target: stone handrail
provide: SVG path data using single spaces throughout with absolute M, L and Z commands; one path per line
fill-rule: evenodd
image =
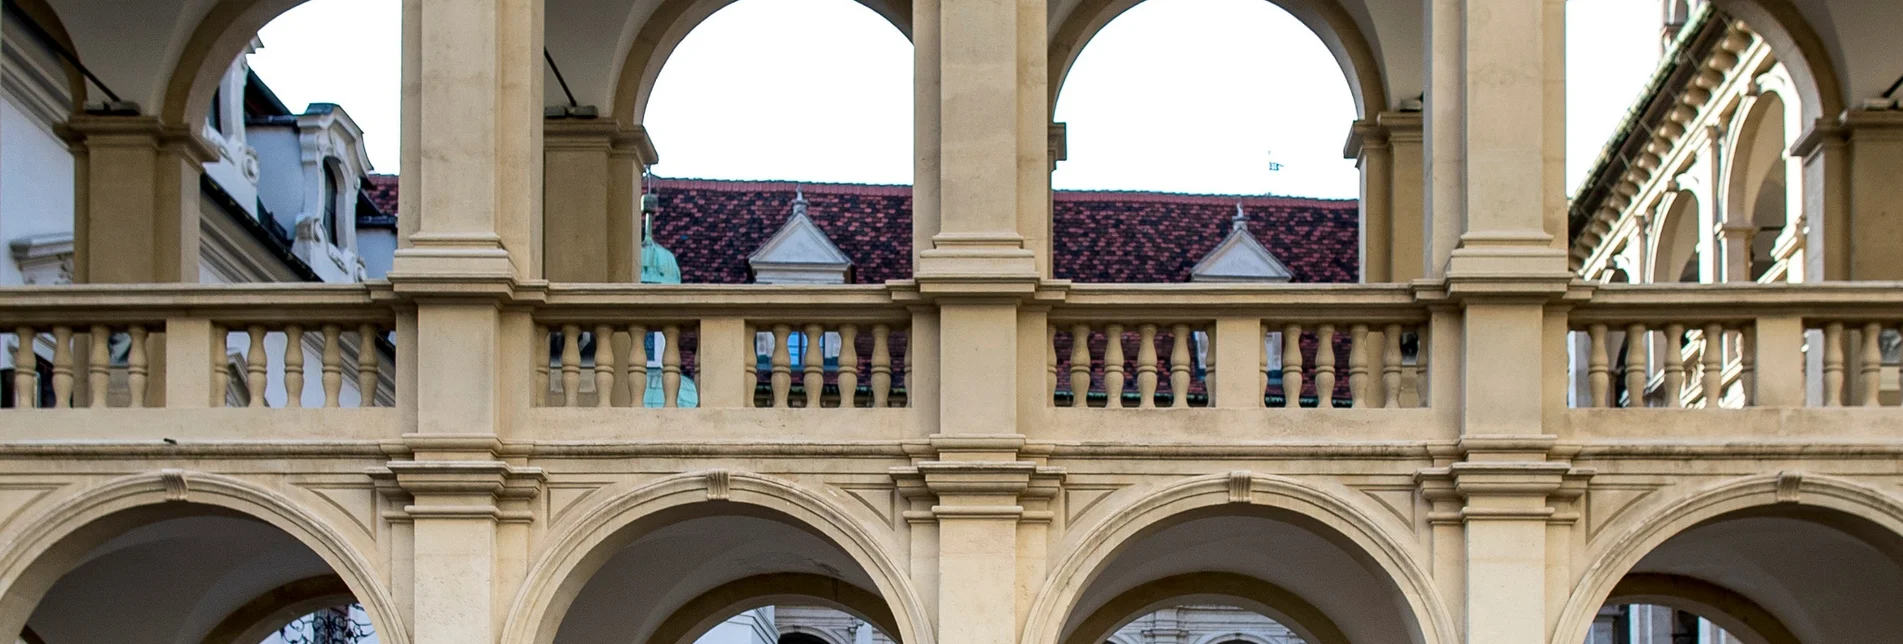
M 1894 333 L 1903 320 L 1903 284 L 1873 282 L 1774 285 L 1622 285 L 1593 287 L 1568 313 L 1576 351 L 1571 374 L 1584 383 L 1576 407 L 1725 407 L 1876 406 L 1884 403 L 1882 372 L 1890 368 L 1879 341 L 1865 341 Z
M 1306 285 L 1164 285 L 1071 285 L 1051 308 L 1045 342 L 1047 386 L 1054 406 L 1107 408 L 1194 407 L 1260 408 L 1265 407 L 1379 408 L 1426 407 L 1428 307 L 1411 285 L 1310 284 Z
M 16 370 L 11 385 L 16 408 L 200 407 L 344 407 L 347 390 L 358 407 L 390 402 L 389 365 L 378 340 L 395 325 L 388 288 L 368 285 L 275 284 L 271 285 L 145 285 L 136 290 L 113 286 L 0 289 L 0 319 L 7 327 L 13 364 L 36 366 Z M 346 390 L 346 377 L 358 387 Z
M 539 406 L 642 407 L 632 393 L 634 386 L 646 387 L 651 370 L 661 369 L 664 391 L 657 407 L 685 406 L 679 396 L 682 378 L 692 378 L 699 396 L 695 406 L 721 408 L 905 407 L 905 386 L 910 380 L 909 312 L 905 307 L 906 288 L 877 285 L 657 285 L 551 284 L 535 310 L 538 336 L 552 339 L 530 343 L 539 350 L 547 345 L 549 356 L 536 358 L 536 387 L 549 395 L 532 397 Z M 594 337 L 613 337 L 613 343 L 595 343 Z M 614 393 L 606 400 L 596 393 L 605 389 Z

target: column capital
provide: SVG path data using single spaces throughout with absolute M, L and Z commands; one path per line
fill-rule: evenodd
M 636 160 L 644 167 L 653 165 L 659 162 L 658 154 L 646 129 L 641 125 L 625 125 L 613 119 L 582 119 L 563 118 L 544 120 L 544 145 L 547 150 L 596 150 L 618 155 L 626 155 Z

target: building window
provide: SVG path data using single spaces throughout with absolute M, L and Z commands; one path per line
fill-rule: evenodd
M 340 246 L 339 214 L 341 197 L 341 181 L 334 166 L 326 163 L 324 171 L 324 220 L 325 240 L 334 246 Z
M 214 131 L 223 134 L 224 132 L 224 97 L 222 88 L 216 90 L 212 99 L 210 109 L 207 117 L 210 128 Z

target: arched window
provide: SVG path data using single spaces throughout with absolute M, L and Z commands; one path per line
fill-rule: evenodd
M 340 221 L 339 213 L 343 210 L 341 203 L 344 198 L 341 181 L 337 167 L 332 163 L 326 162 L 323 169 L 324 222 L 325 240 L 333 246 L 341 246 Z

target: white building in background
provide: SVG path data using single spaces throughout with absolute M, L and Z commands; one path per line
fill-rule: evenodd
M 742 612 L 720 623 L 696 640 L 695 644 L 894 644 L 893 640 L 865 621 L 843 612 L 829 608 L 813 606 L 769 606 Z
M 382 277 L 396 244 L 394 204 L 376 200 L 392 177 L 375 176 L 364 147 L 364 133 L 341 106 L 315 103 L 302 113 L 292 112 L 250 68 L 247 53 L 231 63 L 198 134 L 217 152 L 200 181 L 200 278 L 203 283 L 353 282 Z M 75 161 L 61 127 L 73 110 L 67 63 L 26 17 L 9 11 L 0 48 L 0 235 L 9 253 L 0 264 L 0 286 L 68 284 L 73 280 Z M 243 329 L 232 329 L 227 344 L 232 385 L 227 404 L 248 405 L 245 359 L 252 343 Z M 317 365 L 322 365 L 323 329 L 308 329 L 304 339 L 307 374 L 301 403 L 321 407 L 325 400 Z M 388 405 L 395 387 L 387 343 L 382 343 L 376 403 Z M 269 365 L 266 404 L 282 407 L 283 364 Z M 346 372 L 355 374 L 360 344 L 356 329 L 344 329 Z M 342 407 L 358 406 L 363 400 L 355 377 L 346 377 L 339 397 Z M 18 337 L 8 333 L 0 363 L 10 383 Z M 113 337 L 114 367 L 121 367 L 130 339 L 122 334 Z M 279 356 L 287 339 L 281 332 L 265 336 L 266 353 Z M 50 341 L 42 337 L 38 352 L 43 360 L 51 357 Z M 5 405 L 16 404 L 8 390 Z

